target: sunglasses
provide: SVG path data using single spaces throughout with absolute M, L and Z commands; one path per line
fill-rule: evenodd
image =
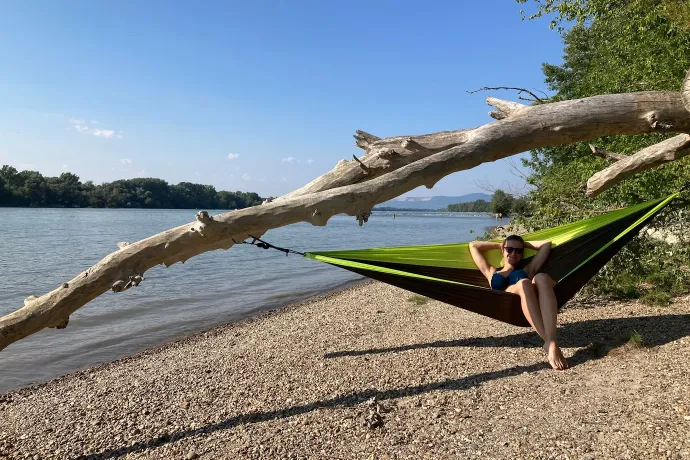
M 509 254 L 511 254 L 514 252 L 519 255 L 522 255 L 524 251 L 524 248 L 520 248 L 510 247 L 506 246 L 505 248 L 504 246 L 505 251 Z

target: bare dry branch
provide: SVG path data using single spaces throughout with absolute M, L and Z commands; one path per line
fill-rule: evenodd
M 525 100 L 532 101 L 532 102 L 536 101 L 541 103 L 545 102 L 545 100 L 535 95 L 532 91 L 523 88 L 513 87 L 509 87 L 501 86 L 499 87 L 483 87 L 476 90 L 470 91 L 466 91 L 470 94 L 473 94 L 477 92 L 489 90 L 514 90 L 518 91 L 518 94 L 526 93 L 532 96 L 534 100 L 526 99 L 522 99 Z M 542 91 L 540 91 L 545 96 L 547 95 Z
M 522 180 L 527 180 L 528 178 L 517 166 L 513 160 L 513 158 L 508 158 L 503 160 L 509 165 L 509 166 L 511 170 L 511 173 L 517 177 L 524 179 Z
M 430 189 L 445 176 L 532 149 L 584 141 L 610 135 L 658 132 L 664 125 L 677 132 L 690 132 L 690 119 L 678 92 L 643 92 L 639 93 L 604 95 L 570 101 L 536 105 L 522 109 L 504 120 L 496 121 L 470 130 L 438 133 L 411 138 L 427 150 L 422 153 L 396 152 L 410 136 L 382 139 L 366 138 L 366 154 L 361 158 L 372 174 L 367 176 L 356 161 L 342 162 L 333 170 L 297 192 L 261 205 L 213 216 L 200 211 L 194 221 L 124 246 L 47 294 L 30 298 L 16 311 L 0 318 L 0 351 L 12 343 L 48 327 L 64 327 L 72 313 L 108 290 L 119 291 L 140 285 L 148 269 L 161 264 L 168 266 L 211 250 L 228 249 L 235 243 L 268 230 L 299 222 L 325 225 L 333 215 L 344 213 L 359 217 L 363 222 L 373 206 L 423 185 Z
M 681 134 L 641 150 L 633 155 L 627 156 L 605 169 L 593 175 L 587 182 L 587 196 L 592 197 L 596 196 L 605 190 L 627 178 L 635 174 L 652 168 L 661 164 L 676 160 L 690 154 L 690 135 L 685 134 Z
M 490 116 L 495 119 L 500 120 L 507 118 L 512 115 L 527 107 L 526 105 L 510 101 L 500 99 L 492 97 L 486 97 L 487 104 L 498 109 L 495 111 L 489 112 Z
M 628 156 L 611 152 L 598 148 L 592 144 L 588 144 L 593 154 L 596 156 L 603 158 L 614 160 L 616 161 L 621 160 L 628 158 Z

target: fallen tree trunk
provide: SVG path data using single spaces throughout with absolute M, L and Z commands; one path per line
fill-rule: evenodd
M 121 291 L 138 285 L 148 269 L 160 264 L 169 266 L 210 250 L 229 249 L 237 239 L 244 239 L 249 234 L 260 234 L 270 229 L 304 221 L 324 226 L 332 215 L 344 213 L 357 217 L 361 225 L 368 217 L 372 207 L 423 185 L 429 188 L 447 175 L 532 149 L 589 140 L 608 135 L 645 133 L 667 131 L 683 133 L 690 132 L 690 119 L 678 92 L 642 92 L 637 93 L 606 95 L 527 107 L 494 99 L 488 101 L 499 110 L 494 113 L 499 120 L 473 129 L 410 137 L 395 137 L 383 139 L 361 132 L 357 135 L 358 145 L 368 151 L 361 159 L 340 163 L 335 169 L 299 190 L 269 203 L 212 217 L 203 211 L 198 213 L 196 221 L 163 232 L 132 244 L 122 244 L 120 249 L 46 295 L 28 298 L 22 308 L 0 319 L 0 351 L 12 343 L 47 327 L 65 328 L 71 313 L 108 290 Z

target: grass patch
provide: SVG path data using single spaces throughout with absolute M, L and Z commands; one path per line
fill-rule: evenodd
M 633 348 L 640 349 L 645 347 L 644 339 L 640 333 L 636 331 L 633 331 L 630 335 L 628 339 L 627 345 L 628 347 Z
M 665 291 L 657 289 L 653 289 L 646 292 L 641 297 L 644 302 L 649 305 L 663 306 L 667 306 L 671 304 L 673 297 L 672 293 Z
M 408 298 L 407 300 L 412 303 L 419 306 L 419 305 L 423 305 L 427 303 L 430 299 L 424 296 L 419 295 L 415 294 Z

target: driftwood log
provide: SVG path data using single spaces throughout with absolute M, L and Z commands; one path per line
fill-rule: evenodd
M 471 129 L 423 135 L 382 138 L 360 131 L 355 136 L 357 145 L 366 151 L 360 158 L 339 162 L 334 169 L 294 192 L 258 206 L 211 216 L 203 210 L 196 214 L 196 221 L 171 229 L 134 243 L 119 243 L 119 249 L 47 294 L 27 298 L 22 307 L 0 319 L 0 351 L 12 343 L 48 327 L 65 328 L 72 312 L 109 290 L 119 292 L 139 285 L 148 269 L 160 264 L 170 265 L 211 250 L 228 249 L 251 234 L 257 236 L 268 230 L 299 222 L 325 225 L 333 215 L 344 213 L 356 217 L 360 225 L 367 221 L 373 206 L 423 185 L 430 188 L 447 175 L 533 149 L 590 140 L 604 136 L 661 132 L 690 133 L 690 115 L 686 109 L 690 93 L 690 74 L 685 79 L 682 94 L 677 92 L 645 92 L 596 96 L 588 98 L 529 106 L 493 98 L 486 101 L 497 110 L 489 114 L 498 121 Z M 609 174 L 600 189 L 621 175 L 632 171 L 629 167 L 622 172 Z M 638 165 L 633 171 L 644 169 Z

